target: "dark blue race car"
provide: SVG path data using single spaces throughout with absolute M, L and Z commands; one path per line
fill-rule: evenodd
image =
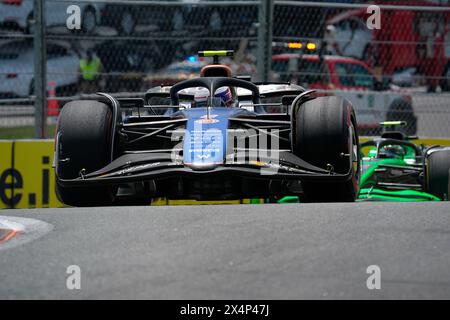
M 117 98 L 101 92 L 92 100 L 71 101 L 65 105 L 58 120 L 56 139 L 55 164 L 57 193 L 61 201 L 71 206 L 87 206 L 149 203 L 152 197 L 206 200 L 254 198 L 279 198 L 290 195 L 299 196 L 303 202 L 354 201 L 358 195 L 360 174 L 360 157 L 356 118 L 351 102 L 336 96 L 315 97 L 314 92 L 288 83 L 253 83 L 247 78 L 232 77 L 229 68 L 216 63 L 205 67 L 198 78 L 183 81 L 171 86 L 159 86 L 151 89 L 141 98 Z M 227 103 L 216 94 L 223 91 L 231 92 L 231 103 Z M 201 53 L 205 56 L 227 55 L 227 51 Z

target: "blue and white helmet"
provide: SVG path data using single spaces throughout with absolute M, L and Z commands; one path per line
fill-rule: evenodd
M 215 97 L 221 98 L 221 99 L 226 107 L 232 107 L 234 104 L 233 95 L 230 88 L 228 87 L 221 87 L 217 89 L 214 96 Z
M 234 105 L 233 96 L 231 91 L 229 87 L 220 87 L 215 91 L 214 98 L 212 104 L 215 106 L 220 106 L 231 107 Z M 194 95 L 195 107 L 207 107 L 207 102 L 210 97 L 208 89 L 202 87 L 198 87 Z

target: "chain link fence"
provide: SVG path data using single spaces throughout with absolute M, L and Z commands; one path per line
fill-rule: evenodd
M 141 95 L 152 86 L 163 84 L 167 85 L 199 75 L 200 68 L 211 61 L 198 58 L 197 50 L 233 49 L 235 57 L 222 61 L 229 64 L 235 75 L 251 75 L 253 80 L 289 81 L 323 93 L 346 96 L 356 107 L 362 134 L 375 134 L 379 132 L 375 124 L 386 119 L 399 119 L 408 121 L 407 132 L 429 137 L 450 137 L 450 38 L 450 1 L 428 0 L 376 1 L 380 9 L 379 21 L 375 11 L 368 14 L 366 2 L 360 1 L 271 1 L 267 0 L 247 1 L 174 0 L 170 1 L 122 0 L 0 0 L 0 138 L 8 138 L 15 134 L 21 137 L 51 136 L 58 112 L 65 102 L 98 91 L 110 92 L 117 96 Z M 45 61 L 46 77 L 39 76 L 34 67 L 37 61 Z M 41 33 L 45 51 L 36 46 L 36 39 Z M 42 16 L 36 16 L 35 3 L 42 5 Z M 34 130 L 41 121 L 48 126 L 48 130 Z M 47 100 L 36 99 L 44 91 Z M 270 37 L 265 37 L 261 30 L 270 32 Z

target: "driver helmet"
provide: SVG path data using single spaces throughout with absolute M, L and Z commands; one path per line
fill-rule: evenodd
M 216 90 L 215 93 L 214 97 L 220 98 L 225 106 L 228 107 L 233 107 L 234 105 L 233 95 L 231 90 L 230 88 L 226 86 L 227 87 L 221 87 Z
M 213 103 L 215 105 L 217 104 L 224 107 L 232 107 L 234 104 L 233 96 L 230 87 L 219 87 L 215 92 Z M 206 107 L 209 96 L 210 97 L 208 89 L 202 87 L 198 87 L 194 95 L 194 107 Z
M 194 107 L 206 107 L 207 105 L 207 101 L 209 97 L 209 90 L 203 87 L 198 87 L 195 92 L 194 97 Z
M 405 151 L 402 146 L 398 145 L 385 145 L 380 151 L 380 157 L 387 158 L 398 158 L 403 159 L 405 155 Z

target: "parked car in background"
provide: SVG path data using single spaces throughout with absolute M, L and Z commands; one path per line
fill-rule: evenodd
M 107 3 L 102 12 L 102 24 L 114 26 L 124 34 L 131 34 L 137 25 L 153 26 L 156 32 L 168 32 L 196 34 L 209 34 L 229 36 L 242 36 L 247 35 L 254 22 L 257 21 L 258 10 L 257 6 L 252 4 L 246 5 L 215 5 L 210 2 L 206 4 L 201 0 L 196 2 L 179 0 L 165 1 L 164 4 L 152 3 L 135 4 L 131 5 L 125 0 L 120 3 Z
M 28 40 L 16 40 L 4 42 L 0 46 L 0 97 L 27 97 L 34 94 L 34 61 L 33 42 Z M 77 85 L 78 81 L 79 55 L 65 41 L 47 41 L 47 82 L 54 81 L 56 86 L 56 90 L 62 91 L 66 94 L 73 92 Z
M 332 14 L 340 10 L 335 8 L 325 8 L 311 6 L 307 6 L 300 4 L 295 6 L 291 5 L 277 4 L 273 17 L 273 37 L 291 37 L 295 39 L 302 38 L 306 39 L 319 38 L 323 38 L 324 28 L 324 22 L 327 16 Z
M 335 35 L 338 54 L 364 60 L 371 68 L 380 67 L 385 75 L 393 76 L 394 81 L 399 77 L 405 79 L 404 74 L 415 70 L 413 75 L 419 74 L 426 77 L 429 91 L 435 91 L 439 84 L 444 91 L 450 90 L 450 12 L 439 10 L 447 4 L 421 0 L 414 1 L 408 0 L 398 0 L 394 1 L 384 1 L 383 4 L 396 5 L 407 5 L 435 7 L 436 11 L 428 10 L 424 11 L 418 10 L 395 10 L 383 9 L 381 17 L 381 24 L 382 28 L 371 30 L 367 28 L 366 22 L 370 15 L 365 8 L 344 11 L 328 19 L 325 24 L 335 26 Z M 400 85 L 406 83 L 401 80 Z M 411 81 L 406 82 L 409 86 Z
M 111 40 L 103 42 L 94 48 L 95 52 L 102 62 L 103 70 L 106 74 L 104 78 L 105 82 L 105 90 L 111 92 L 136 90 L 140 90 L 143 82 L 143 78 L 148 74 L 150 74 L 164 66 L 160 47 L 153 40 Z
M 198 77 L 202 68 L 206 65 L 206 61 L 202 61 L 198 59 L 194 56 L 190 56 L 184 60 L 171 63 L 171 64 L 155 73 L 150 74 L 145 77 L 144 81 L 146 87 L 153 87 L 159 85 L 169 86 L 181 81 Z
M 254 5 L 218 5 L 204 4 L 205 0 L 199 0 L 197 4 L 184 5 L 181 13 L 184 20 L 184 27 L 195 32 L 205 32 L 212 35 L 221 35 L 229 37 L 248 36 L 250 32 L 255 31 L 251 29 L 258 20 L 258 6 Z M 222 2 L 219 0 L 218 3 Z
M 97 25 L 100 23 L 102 10 L 104 3 L 88 2 L 79 2 L 75 0 L 70 2 L 59 1 L 55 0 L 49 0 L 45 2 L 45 12 L 46 26 L 55 26 L 66 25 L 66 21 L 69 16 L 67 13 L 67 8 L 71 5 L 79 5 L 81 12 L 81 30 L 87 33 L 93 32 Z M 4 25 L 13 27 L 17 27 L 31 33 L 33 29 L 33 0 L 0 0 L 0 25 Z
M 306 87 L 310 89 L 327 90 L 339 90 L 338 94 L 352 102 L 357 113 L 358 119 L 358 127 L 361 133 L 373 134 L 378 133 L 380 122 L 387 120 L 404 120 L 408 124 L 405 130 L 408 134 L 415 134 L 417 129 L 417 120 L 412 105 L 412 98 L 406 93 L 401 91 L 397 88 L 377 79 L 372 69 L 363 62 L 353 58 L 337 56 L 324 56 L 305 54 L 279 54 L 272 57 L 272 69 L 276 80 L 289 81 Z
M 182 12 L 183 7 L 179 5 L 183 2 L 176 0 L 171 0 L 165 1 L 162 5 L 155 2 L 151 3 L 141 2 L 143 4 L 132 4 L 126 3 L 131 0 L 125 0 L 118 2 L 106 3 L 102 11 L 102 15 L 101 24 L 114 27 L 122 34 L 128 35 L 133 33 L 137 25 L 144 25 L 157 32 L 180 30 L 184 29 L 184 20 Z
M 129 35 L 133 33 L 137 25 L 142 24 L 153 26 L 155 31 L 159 31 L 163 22 L 169 23 L 166 6 L 157 5 L 131 5 L 127 3 L 127 0 L 121 2 L 107 3 L 102 10 L 101 24 L 113 27 L 121 34 L 125 35 Z

